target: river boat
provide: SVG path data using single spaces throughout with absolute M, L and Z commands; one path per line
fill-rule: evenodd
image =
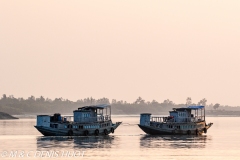
M 206 124 L 205 117 L 205 106 L 188 106 L 190 107 L 178 108 L 173 108 L 173 111 L 170 111 L 170 115 L 165 117 L 161 117 L 153 116 L 152 117 L 150 113 L 142 113 L 140 116 L 140 124 L 137 125 L 146 133 L 152 135 L 201 135 L 204 133 L 206 134 L 208 129 L 214 124 L 210 123 Z
M 107 104 L 104 104 L 100 105 L 94 105 L 86 106 L 76 109 L 78 110 L 73 111 L 73 116 L 61 116 L 61 114 L 57 113 L 53 115 L 37 115 L 37 123 L 34 127 L 45 136 L 92 136 L 107 135 L 111 133 L 114 133 L 115 129 L 123 122 L 120 122 L 112 123 L 111 116 L 111 106 Z

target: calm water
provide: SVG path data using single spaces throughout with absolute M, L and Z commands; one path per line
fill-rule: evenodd
M 207 122 L 213 122 L 214 124 L 210 130 L 209 128 L 207 135 L 199 136 L 150 136 L 141 131 L 136 124 L 138 123 L 140 117 L 113 116 L 113 121 L 123 121 L 123 124 L 116 130 L 114 134 L 106 137 L 75 137 L 71 139 L 64 137 L 43 137 L 33 126 L 37 123 L 35 119 L 3 120 L 0 121 L 0 159 L 45 159 L 59 159 L 63 160 L 82 159 L 113 159 L 117 160 L 136 159 L 188 159 L 188 160 L 195 159 L 240 159 L 240 117 L 207 117 Z M 16 157 L 12 158 L 12 153 L 17 151 Z M 19 154 L 24 151 L 24 154 Z

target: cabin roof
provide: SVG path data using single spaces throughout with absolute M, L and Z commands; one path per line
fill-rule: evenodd
M 142 113 L 139 115 L 151 115 L 151 113 Z
M 181 111 L 190 110 L 195 110 L 202 109 L 205 107 L 203 106 L 188 106 L 190 107 L 182 108 L 173 108 L 174 111 L 171 112 L 177 111 Z
M 108 104 L 100 104 L 98 105 L 94 105 L 86 106 L 78 108 L 78 110 L 92 109 L 104 109 L 111 106 Z
M 188 111 L 192 110 L 189 108 L 173 108 L 173 111 L 169 111 L 171 112 L 184 111 L 188 110 Z
M 205 107 L 203 106 L 190 106 L 187 108 L 195 110 L 199 109 L 203 109 Z

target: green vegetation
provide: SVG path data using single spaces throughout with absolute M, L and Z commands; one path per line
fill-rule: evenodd
M 176 108 L 183 107 L 189 105 L 206 105 L 206 112 L 212 115 L 224 114 L 224 113 L 240 115 L 240 107 L 221 106 L 220 104 L 206 104 L 207 100 L 205 99 L 200 100 L 197 104 L 193 103 L 190 97 L 187 98 L 185 104 L 176 104 L 168 99 L 162 102 L 158 102 L 155 100 L 149 101 L 145 101 L 142 97 L 138 97 L 135 102 L 131 103 L 126 102 L 121 100 L 119 101 L 115 99 L 111 100 L 111 101 L 107 98 L 102 98 L 98 99 L 90 98 L 80 99 L 74 102 L 67 99 L 59 98 L 55 98 L 54 100 L 41 96 L 38 98 L 31 96 L 26 99 L 20 98 L 15 98 L 13 95 L 7 96 L 4 94 L 0 100 L 0 111 L 5 112 L 11 114 L 51 114 L 56 112 L 66 114 L 72 114 L 72 111 L 78 108 L 86 105 L 103 104 L 107 103 L 112 105 L 112 114 L 139 114 L 145 112 L 156 114 L 168 114 L 168 111 L 172 110 L 172 108 Z

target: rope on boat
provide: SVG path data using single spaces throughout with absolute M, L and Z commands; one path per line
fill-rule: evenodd
M 137 125 L 139 124 L 135 124 L 125 123 L 120 124 L 124 126 L 130 126 Z

